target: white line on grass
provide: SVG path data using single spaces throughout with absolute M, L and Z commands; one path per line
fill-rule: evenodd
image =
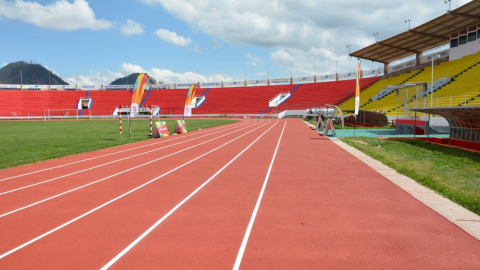
M 5 253 L 0 255 L 0 259 L 1 259 L 29 245 L 51 234 L 56 231 L 57 231 L 82 218 L 114 202 L 143 187 L 148 185 L 165 176 L 193 162 L 215 151 L 236 140 L 250 133 L 259 128 L 259 127 L 255 129 L 245 133 L 231 140 L 224 144 L 213 149 L 175 168 L 137 187 L 115 198 L 93 209 L 71 220 L 49 231 L 17 247 Z
M 42 200 L 20 208 L 11 211 L 3 214 L 0 214 L 0 218 L 17 212 L 31 207 L 39 204 L 53 199 L 64 195 L 83 188 L 103 181 L 122 174 L 133 170 L 147 165 L 160 160 L 174 155 L 196 147 L 228 135 L 250 127 L 250 126 L 243 128 L 223 135 L 209 140 L 193 146 L 187 148 L 165 156 L 156 159 L 129 169 L 120 172 L 101 179 L 95 181 L 81 186 L 64 192 Z M 252 130 L 245 134 L 247 134 L 267 124 L 268 122 Z
M 240 266 L 245 250 L 255 219 L 262 199 L 264 193 L 267 185 L 268 181 L 278 150 L 286 125 L 286 121 L 285 123 L 280 136 L 273 156 L 266 176 L 256 204 L 249 223 L 243 240 L 240 248 L 233 268 L 234 270 L 238 270 Z
M 66 177 L 88 171 L 105 166 L 125 160 L 135 157 L 141 156 L 146 154 L 167 148 L 177 145 L 181 144 L 214 134 L 223 132 L 226 130 L 221 130 L 223 131 L 219 131 L 205 135 L 201 136 L 188 140 L 162 147 L 148 151 L 138 154 L 119 159 L 99 165 L 71 173 L 40 182 L 18 188 L 3 192 L 0 192 L 0 196 L 3 195 L 17 191 L 32 187 L 50 182 Z M 253 126 L 255 124 L 242 128 L 243 129 Z M 235 132 L 239 130 L 237 128 L 237 130 Z
M 166 214 L 135 240 L 104 266 L 100 270 L 105 270 L 110 267 L 130 250 L 144 238 L 152 231 L 157 227 L 180 207 L 211 181 L 219 174 L 239 157 L 270 130 L 279 122 L 277 122 L 262 134 L 243 150 L 225 165 L 211 177 L 194 191 L 178 204 L 173 208 Z
M 1 179 L 0 178 L 0 182 L 33 174 L 50 170 L 67 166 L 87 161 L 116 154 L 125 152 L 137 149 L 154 145 L 159 144 L 166 143 L 174 140 L 181 139 L 186 138 L 184 137 L 194 136 L 200 134 L 207 133 L 213 130 L 206 130 L 208 131 L 194 132 L 196 133 L 194 133 L 179 137 L 163 140 L 161 142 L 157 142 L 140 146 L 107 154 L 95 157 L 85 159 L 65 164 L 48 168 L 35 171 L 23 174 L 5 178 Z M 244 124 L 242 122 L 234 125 L 235 127 L 239 126 L 243 126 Z M 125 146 L 127 145 L 119 145 L 114 147 L 120 147 Z M 214 128 L 213 131 L 214 130 L 221 129 L 220 127 L 218 128 Z M 250 122 L 252 121 L 247 121 Z

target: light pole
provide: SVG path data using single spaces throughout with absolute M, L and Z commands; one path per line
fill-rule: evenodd
M 451 0 L 446 0 L 444 1 L 446 5 L 448 1 L 449 4 L 449 7 L 448 12 L 450 12 L 451 8 Z
M 407 20 L 406 18 L 405 23 L 408 23 L 408 31 L 410 31 L 410 19 Z
M 373 34 L 376 36 L 377 40 L 376 42 L 378 43 L 379 35 L 379 34 L 380 33 L 376 32 Z
M 350 57 L 350 53 L 351 45 L 346 45 L 346 48 L 348 48 L 349 54 Z
M 21 90 L 23 90 L 23 81 L 22 74 L 22 70 L 20 70 L 20 74 L 21 84 Z
M 430 93 L 431 99 L 431 107 L 433 107 L 433 79 L 434 72 L 433 68 L 434 60 L 439 59 L 440 57 L 440 55 L 434 55 L 436 56 L 432 56 L 432 68 L 431 85 Z

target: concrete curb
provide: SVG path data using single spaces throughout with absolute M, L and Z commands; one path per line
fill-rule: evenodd
M 351 154 L 370 167 L 375 170 L 387 179 L 433 210 L 441 215 L 480 241 L 480 216 L 468 210 L 431 190 L 428 188 L 421 185 L 414 180 L 397 172 L 393 169 L 376 160 L 357 149 L 348 145 L 337 138 L 333 138 L 327 137 L 334 143 Z M 308 125 L 313 128 L 316 127 L 304 121 Z

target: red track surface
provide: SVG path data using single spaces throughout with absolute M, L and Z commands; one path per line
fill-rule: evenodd
M 249 121 L 136 144 L 123 146 L 0 171 L 0 193 L 13 191 L 0 196 L 0 269 L 100 269 L 110 262 L 112 269 L 231 269 L 237 261 L 243 269 L 480 269 L 480 242 L 469 235 L 406 193 L 363 163 L 311 129 L 298 119 Z M 263 186 L 268 179 L 250 234 L 246 232 Z M 70 190 L 144 164 L 144 165 L 74 191 Z M 30 172 L 87 159 L 93 159 L 35 173 Z M 150 153 L 111 163 L 107 163 L 155 149 Z M 278 148 L 269 177 L 266 177 L 278 143 Z M 17 189 L 58 177 L 62 178 L 22 189 Z M 243 240 L 246 244 L 245 252 L 238 256 Z M 6 178 L 26 173 L 32 174 L 1 181 Z M 86 171 L 67 176 L 80 170 Z

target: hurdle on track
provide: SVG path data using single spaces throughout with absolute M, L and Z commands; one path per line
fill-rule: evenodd
M 153 134 L 153 117 L 155 113 L 158 117 L 159 122 L 160 120 L 160 116 L 159 114 L 160 110 L 160 106 L 154 105 L 149 105 L 145 106 L 142 106 L 139 110 L 140 113 L 149 113 L 149 135 L 152 136 Z M 119 117 L 119 134 L 122 134 L 122 114 L 125 113 L 128 115 L 129 121 L 130 119 L 130 105 L 120 105 L 115 108 L 115 112 Z

